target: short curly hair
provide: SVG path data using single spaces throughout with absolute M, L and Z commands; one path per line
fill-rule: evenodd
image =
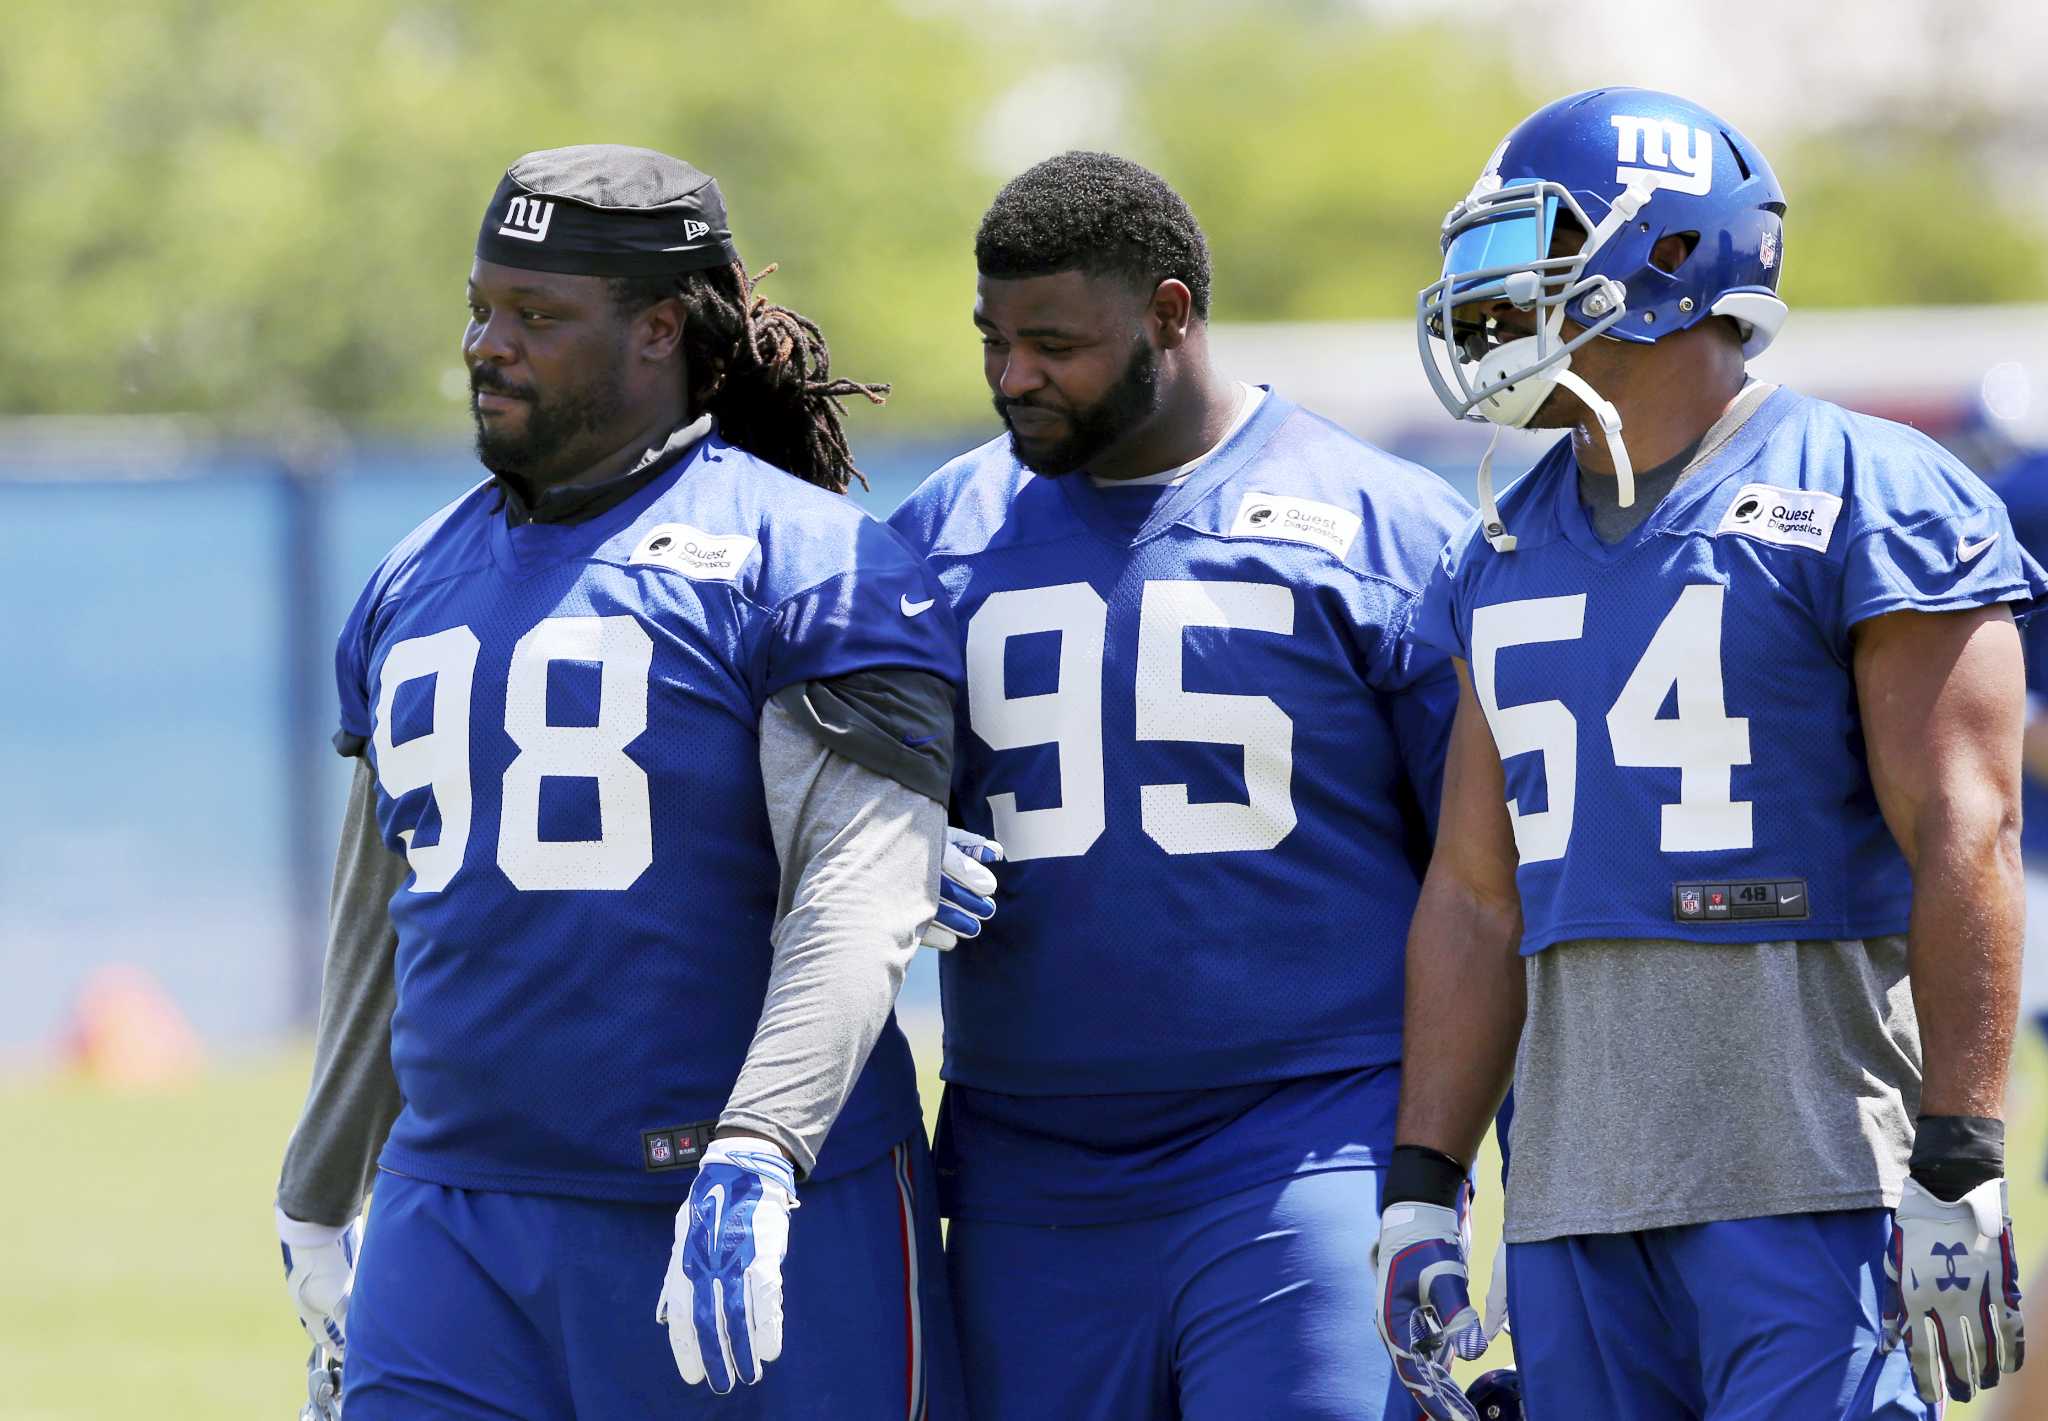
M 1028 278 L 1077 269 L 1089 275 L 1118 275 L 1136 285 L 1176 278 L 1190 288 L 1194 316 L 1206 320 L 1210 299 L 1210 264 L 1205 236 L 1185 201 L 1160 176 L 1126 159 L 1103 152 L 1069 151 L 1038 163 L 1005 185 L 981 220 L 974 244 L 979 273 L 1001 279 Z

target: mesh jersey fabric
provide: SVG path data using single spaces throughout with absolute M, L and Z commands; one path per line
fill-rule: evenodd
M 1882 820 L 1866 767 L 1852 668 L 1851 629 L 1861 620 L 1897 610 L 1947 611 L 2006 601 L 2025 614 L 2048 592 L 2048 575 L 2016 545 L 2003 504 L 1954 458 L 1916 431 L 1780 389 L 1628 538 L 1603 545 L 1588 528 L 1568 439 L 1559 443 L 1499 501 L 1519 548 L 1497 554 L 1473 521 L 1444 552 L 1424 597 L 1417 635 L 1468 662 L 1503 759 L 1506 794 L 1516 821 L 1525 953 L 1571 938 L 1748 941 L 1871 938 L 1905 931 L 1912 892 L 1906 865 Z M 1743 892 L 1756 893 L 1773 915 L 1734 912 Z
M 1275 395 L 1131 531 L 1085 476 L 1036 477 L 998 439 L 959 458 L 928 479 L 890 520 L 930 562 L 964 632 L 968 669 L 954 777 L 955 821 L 1004 842 L 1003 906 L 974 945 L 942 963 L 947 1080 L 1016 1096 L 1190 1090 L 1294 1078 L 1391 1062 L 1400 1056 L 1403 946 L 1433 823 L 1455 683 L 1444 655 L 1415 643 L 1409 621 L 1436 551 L 1464 519 L 1466 505 L 1433 474 L 1379 452 Z
M 732 1086 L 763 1005 L 779 879 L 758 764 L 758 720 L 768 697 L 789 684 L 889 666 L 960 678 L 957 639 L 935 583 L 894 534 L 849 503 L 771 467 L 713 434 L 646 487 L 586 523 L 510 525 L 488 483 L 471 490 L 405 538 L 372 576 L 336 647 L 342 734 L 363 739 L 378 773 L 378 828 L 414 870 L 389 907 L 398 938 L 391 1058 L 406 1102 L 381 1158 L 386 1168 L 455 1187 L 673 1201 L 687 1194 L 688 1169 L 664 1169 L 644 1134 L 715 1119 Z M 820 1155 L 818 1176 L 857 1166 L 917 1128 L 919 1115 L 908 1047 L 891 1024 Z

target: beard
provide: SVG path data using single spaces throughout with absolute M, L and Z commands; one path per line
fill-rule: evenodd
M 1056 477 L 1076 472 L 1098 457 L 1154 412 L 1158 403 L 1158 356 L 1151 344 L 1140 335 L 1124 370 L 1112 387 L 1091 406 L 1055 410 L 1066 416 L 1070 428 L 1065 438 L 1028 449 L 1010 421 L 1009 410 L 1014 406 L 1049 408 L 1031 401 L 1014 401 L 997 394 L 992 402 L 1010 435 L 1011 453 L 1027 468 L 1040 475 Z
M 571 479 L 582 469 L 562 466 L 574 462 L 574 451 L 583 438 L 616 424 L 625 406 L 623 383 L 616 369 L 604 371 L 583 385 L 544 401 L 533 388 L 513 385 L 485 366 L 471 370 L 472 392 L 506 395 L 525 400 L 529 411 L 522 427 L 514 431 L 488 423 L 472 401 L 477 459 L 492 473 L 529 492 Z

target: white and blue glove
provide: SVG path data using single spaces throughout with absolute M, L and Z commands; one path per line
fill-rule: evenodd
M 2024 1357 L 2024 1333 L 2016 1259 L 2004 1178 L 1989 1179 L 1953 1202 L 1944 1202 L 1909 1176 L 1895 1214 L 1895 1227 L 1886 1259 L 1887 1289 L 1883 1321 L 1887 1348 L 1906 1345 L 1919 1397 L 1936 1408 L 1944 1388 L 1951 1400 L 1966 1401 L 2021 1365 Z
M 338 1360 L 345 1356 L 347 1318 L 360 1237 L 357 1223 L 338 1227 L 298 1221 L 278 1209 L 276 1215 L 288 1290 L 303 1327 L 315 1345 Z
M 961 940 L 975 938 L 995 911 L 996 876 L 986 865 L 1003 861 L 1004 853 L 999 843 L 950 825 L 947 831 L 947 846 L 942 861 L 942 876 L 938 914 L 922 936 L 923 945 L 939 951 L 951 951 Z
M 765 1364 L 778 1358 L 782 1349 L 782 1264 L 787 1248 L 790 1213 L 798 1207 L 792 1164 L 771 1143 L 755 1138 L 713 1139 L 702 1159 L 688 1199 L 676 1215 L 674 1244 L 655 1319 L 666 1326 L 678 1371 L 686 1384 L 708 1383 L 713 1393 L 726 1394 L 739 1380 L 750 1385 L 760 1382 Z
M 1374 1257 L 1377 1292 L 1376 1327 L 1393 1360 L 1396 1376 L 1430 1421 L 1478 1421 L 1478 1412 L 1450 1375 L 1452 1356 L 1473 1360 L 1483 1353 L 1491 1336 L 1470 1300 L 1468 1271 L 1469 1235 L 1465 1210 L 1411 1201 L 1389 1204 L 1383 1212 Z

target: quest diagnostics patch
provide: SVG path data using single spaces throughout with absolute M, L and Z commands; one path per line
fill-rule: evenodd
M 628 562 L 671 568 L 695 579 L 735 581 L 756 547 L 758 540 L 743 534 L 713 535 L 686 524 L 666 523 L 653 526 L 636 546 Z
M 1310 544 L 1327 550 L 1339 557 L 1344 557 L 1362 526 L 1362 517 L 1338 506 L 1294 496 L 1248 491 L 1243 495 L 1228 535 L 1270 537 Z
M 1715 531 L 1717 536 L 1733 533 L 1784 546 L 1800 547 L 1819 552 L 1826 552 L 1843 499 L 1823 491 L 1786 488 L 1754 482 L 1741 487 Z

